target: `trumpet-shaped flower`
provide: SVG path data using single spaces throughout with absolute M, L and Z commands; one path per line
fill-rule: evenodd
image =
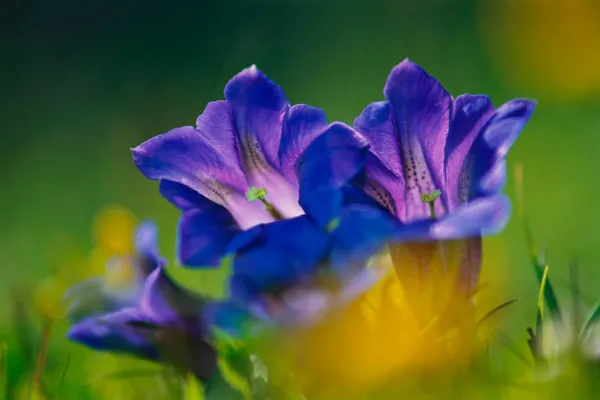
M 201 316 L 204 300 L 185 291 L 170 280 L 163 267 L 159 267 L 148 276 L 139 302 L 128 307 L 109 313 L 88 317 L 73 325 L 67 334 L 70 339 L 96 350 L 131 355 L 152 361 L 160 361 L 191 372 L 204 381 L 212 377 L 216 370 L 216 352 L 206 340 L 208 335 L 207 327 Z
M 182 211 L 179 227 L 178 255 L 183 264 L 193 266 L 217 266 L 230 240 L 240 231 L 279 219 L 296 217 L 305 213 L 298 202 L 298 181 L 295 171 L 295 163 L 301 153 L 326 126 L 326 118 L 323 111 L 306 105 L 290 105 L 282 90 L 254 66 L 242 71 L 229 81 L 224 90 L 225 100 L 211 102 L 197 119 L 196 125 L 177 128 L 148 140 L 132 150 L 135 164 L 147 178 L 161 181 L 160 192 Z M 257 188 L 263 189 L 260 201 L 250 201 L 246 194 Z
M 454 98 L 432 77 L 416 64 L 406 60 L 393 69 L 384 88 L 386 100 L 370 104 L 355 121 L 353 129 L 342 124 L 316 139 L 302 156 L 299 163 L 301 188 L 300 204 L 323 225 L 334 219 L 348 201 L 345 192 L 337 189 L 344 184 L 367 194 L 401 223 L 400 233 L 411 227 L 413 243 L 390 247 L 394 264 L 404 281 L 416 284 L 431 273 L 434 257 L 446 275 L 453 267 L 463 291 L 472 292 L 477 281 L 481 262 L 481 235 L 496 233 L 504 227 L 510 214 L 510 201 L 501 193 L 506 177 L 506 155 L 532 113 L 536 103 L 529 100 L 512 100 L 495 110 L 488 96 L 467 94 Z M 345 175 L 326 169 L 321 165 L 331 165 L 334 158 L 347 165 Z

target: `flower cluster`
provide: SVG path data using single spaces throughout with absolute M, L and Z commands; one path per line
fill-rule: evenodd
M 434 354 L 450 352 L 421 332 L 428 331 L 444 335 L 464 321 L 477 286 L 482 259 L 481 236 L 502 230 L 510 215 L 510 201 L 501 193 L 506 177 L 506 155 L 534 110 L 535 102 L 518 98 L 495 108 L 488 96 L 467 94 L 454 98 L 416 63 L 406 60 L 394 67 L 384 86 L 385 100 L 369 104 L 350 126 L 340 122 L 328 123 L 324 111 L 304 104 L 291 105 L 280 88 L 253 65 L 230 80 L 224 90 L 225 100 L 210 102 L 193 126 L 177 127 L 132 149 L 134 163 L 146 178 L 160 181 L 160 193 L 181 211 L 176 245 L 179 263 L 190 268 L 231 268 L 227 298 L 216 302 L 186 290 L 173 282 L 155 248 L 155 233 L 147 225 L 140 230 L 135 272 L 127 291 L 105 293 L 104 310 L 78 317 L 68 334 L 71 339 L 98 350 L 130 354 L 191 372 L 206 383 L 218 374 L 218 331 L 246 342 L 286 331 L 268 343 L 295 359 L 283 370 L 303 382 L 302 391 L 314 391 L 338 377 L 353 375 L 344 367 L 323 360 L 359 360 L 374 367 L 373 378 L 379 379 L 402 364 L 414 367 L 416 358 L 405 351 L 419 341 Z M 402 326 L 362 324 L 366 314 L 358 309 L 377 288 L 393 278 L 402 286 L 403 307 L 396 307 L 394 296 L 384 295 L 379 308 L 379 321 L 400 320 Z M 395 336 L 405 345 L 387 352 L 389 360 L 382 362 L 385 351 L 376 342 Z M 348 335 L 368 344 L 354 353 L 343 336 L 342 325 Z M 73 298 L 85 291 L 89 281 L 73 291 Z M 317 371 L 311 377 L 297 373 L 302 368 Z M 338 346 L 322 345 L 328 338 Z M 278 371 L 269 368 L 269 381 Z M 346 372 L 335 375 L 338 367 Z

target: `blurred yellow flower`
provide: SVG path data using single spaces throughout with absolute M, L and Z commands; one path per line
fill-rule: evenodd
M 134 250 L 133 236 L 138 222 L 134 215 L 130 211 L 123 207 L 119 206 L 111 206 L 104 209 L 99 213 L 94 222 L 94 232 L 96 244 L 94 251 L 101 254 L 94 254 L 93 261 L 98 261 L 101 265 L 93 265 L 95 271 L 102 273 L 104 270 L 104 266 L 108 258 L 115 256 L 126 256 L 132 254 Z
M 54 319 L 62 317 L 63 313 L 62 298 L 67 289 L 82 280 L 96 276 L 104 276 L 107 284 L 118 287 L 132 281 L 134 275 L 132 259 L 134 250 L 134 234 L 137 224 L 137 220 L 131 212 L 123 207 L 114 205 L 106 207 L 99 212 L 93 223 L 94 247 L 89 256 L 78 259 L 64 255 L 68 262 L 62 263 L 51 276 L 39 284 L 34 295 L 34 306 L 41 315 L 47 318 Z
M 486 50 L 496 64 L 500 73 L 525 89 L 530 95 L 536 97 L 547 96 L 566 100 L 596 94 L 600 91 L 600 3 L 596 0 L 479 0 L 479 24 Z
M 489 309 L 488 290 L 479 292 L 475 299 L 450 294 L 455 282 L 450 275 L 445 282 L 442 278 L 428 281 L 420 291 L 404 290 L 394 271 L 346 308 L 332 311 L 316 324 L 305 327 L 296 326 L 268 337 L 263 357 L 270 367 L 270 376 L 277 381 L 282 380 L 286 386 L 293 386 L 296 390 L 330 399 L 334 392 L 338 398 L 347 398 L 379 387 L 392 380 L 408 379 L 424 373 L 453 373 L 472 364 L 490 338 L 491 321 L 486 321 L 486 331 L 478 324 Z

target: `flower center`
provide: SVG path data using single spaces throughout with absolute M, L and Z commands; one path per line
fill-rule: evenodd
M 429 205 L 430 213 L 430 217 L 433 219 L 437 218 L 436 217 L 434 204 L 435 200 L 439 198 L 441 194 L 441 191 L 436 189 L 430 193 L 421 194 L 421 198 L 422 202 L 426 203 Z
M 266 188 L 258 188 L 254 186 L 251 186 L 246 193 L 247 199 L 251 202 L 258 200 L 263 204 L 265 208 L 269 213 L 275 220 L 281 220 L 286 218 L 266 199 L 267 193 Z

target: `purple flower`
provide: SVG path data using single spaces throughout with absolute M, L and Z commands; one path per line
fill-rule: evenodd
M 295 170 L 296 161 L 301 153 L 326 126 L 324 111 L 304 105 L 290 106 L 282 90 L 253 65 L 239 73 L 225 87 L 225 101 L 210 102 L 196 121 L 196 125 L 177 128 L 147 141 L 132 150 L 135 164 L 147 178 L 161 181 L 161 193 L 182 211 L 178 239 L 178 252 L 181 263 L 192 266 L 214 266 L 218 264 L 228 243 L 239 231 L 279 219 L 296 217 L 305 213 L 299 204 L 298 183 Z M 251 188 L 266 189 L 266 206 L 259 201 L 249 201 L 247 194 Z
M 104 275 L 88 279 L 72 287 L 64 294 L 63 301 L 68 305 L 67 316 L 72 323 L 88 316 L 114 311 L 134 304 L 139 300 L 146 277 L 158 267 L 164 266 L 165 262 L 158 252 L 157 235 L 157 229 L 154 223 L 148 221 L 139 225 L 135 233 L 134 241 L 135 253 L 132 257 L 116 256 L 108 261 Z
M 205 381 L 214 375 L 216 368 L 216 352 L 207 341 L 208 332 L 207 327 L 201 316 L 205 301 L 187 292 L 173 283 L 161 266 L 149 275 L 138 303 L 114 312 L 86 318 L 72 326 L 68 333 L 70 339 L 96 350 L 131 355 L 152 361 L 158 361 L 172 365 L 180 369 L 191 371 L 199 378 Z
M 533 100 L 513 99 L 495 110 L 488 96 L 464 94 L 455 99 L 447 93 L 440 83 L 411 61 L 405 60 L 394 68 L 389 76 L 384 89 L 386 100 L 370 104 L 355 121 L 353 129 L 341 124 L 321 135 L 306 151 L 299 163 L 301 182 L 301 205 L 323 224 L 332 221 L 349 201 L 341 187 L 349 186 L 362 190 L 402 223 L 398 231 L 402 241 L 431 243 L 392 246 L 391 253 L 395 266 L 411 279 L 428 275 L 433 254 L 441 249 L 448 261 L 450 256 L 460 264 L 459 280 L 470 291 L 477 280 L 481 261 L 481 235 L 496 233 L 504 227 L 510 215 L 510 200 L 501 193 L 506 177 L 506 155 L 535 108 Z M 322 165 L 336 166 L 328 169 Z
M 238 235 L 230 244 L 229 251 L 235 255 L 232 259 L 232 275 L 229 282 L 231 296 L 224 302 L 212 303 L 207 307 L 206 316 L 209 321 L 236 336 L 251 335 L 269 326 L 293 325 L 304 325 L 319 321 L 325 314 L 348 305 L 383 276 L 386 268 L 378 267 L 367 268 L 368 260 L 398 231 L 398 223 L 374 205 L 351 204 L 343 209 L 335 225 L 326 230 L 320 227 L 307 215 L 257 226 Z

